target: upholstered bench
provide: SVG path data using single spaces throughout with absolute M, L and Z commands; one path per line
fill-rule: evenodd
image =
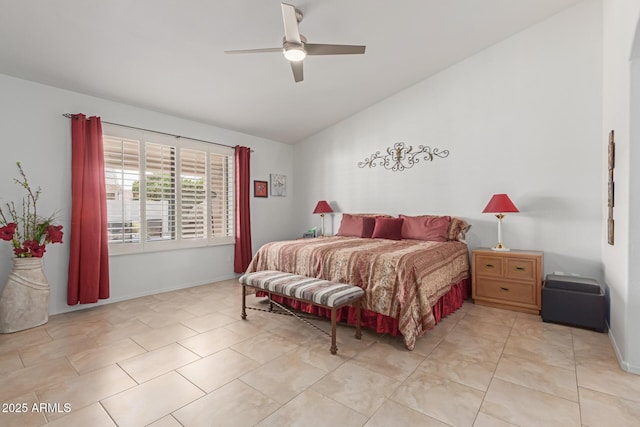
M 332 328 L 330 353 L 337 354 L 336 335 L 336 310 L 352 304 L 356 309 L 357 314 L 356 331 L 355 338 L 361 339 L 360 318 L 360 302 L 364 294 L 364 290 L 356 286 L 345 284 L 283 272 L 270 270 L 243 274 L 238 281 L 243 285 L 241 318 L 246 320 L 246 286 L 266 292 L 271 300 L 271 294 L 326 308 L 331 310 L 331 322 Z

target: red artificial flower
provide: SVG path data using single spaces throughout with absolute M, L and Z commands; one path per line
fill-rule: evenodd
M 36 244 L 30 248 L 31 256 L 39 258 L 43 257 L 44 253 L 46 252 L 45 245 L 38 245 Z
M 47 237 L 46 240 L 52 243 L 62 243 L 63 232 L 61 231 L 63 227 L 62 225 L 55 226 L 53 225 L 48 225 L 45 232 Z
M 25 252 L 30 252 L 32 248 L 38 246 L 38 242 L 37 242 L 34 240 L 25 240 L 23 243 L 23 247 Z
M 6 203 L 6 208 L 0 207 L 0 240 L 11 241 L 15 256 L 19 258 L 36 257 L 41 258 L 46 251 L 45 246 L 50 243 L 62 243 L 63 235 L 61 226 L 52 225 L 55 216 L 41 217 L 36 214 L 36 203 L 41 192 L 39 188 L 35 191 L 31 188 L 20 162 L 16 162 L 21 177 L 13 181 L 26 190 L 27 195 L 22 201 L 22 210 L 16 210 L 14 202 Z M 11 219 L 12 223 L 7 223 L 7 219 Z
M 29 253 L 32 257 L 36 257 L 41 258 L 44 254 L 46 252 L 45 245 L 39 245 L 37 241 L 33 240 L 26 240 L 23 244 L 23 248 L 21 254 L 27 254 L 28 257 Z
M 5 226 L 0 228 L 0 239 L 7 241 L 9 241 L 13 239 L 14 234 L 17 227 L 17 224 L 13 223 L 9 223 Z

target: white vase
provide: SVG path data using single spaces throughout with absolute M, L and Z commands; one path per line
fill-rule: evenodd
M 0 333 L 11 333 L 39 326 L 48 322 L 50 290 L 47 280 L 42 268 L 42 258 L 13 258 L 13 269 L 9 274 L 7 282 L 0 295 Z

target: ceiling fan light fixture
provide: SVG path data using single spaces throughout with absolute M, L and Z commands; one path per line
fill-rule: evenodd
M 252 53 L 281 52 L 290 63 L 295 83 L 303 81 L 303 61 L 307 55 L 341 55 L 364 54 L 366 46 L 338 44 L 308 44 L 306 38 L 299 30 L 299 24 L 302 20 L 303 16 L 302 12 L 292 5 L 283 2 L 281 5 L 284 28 L 284 36 L 282 40 L 282 49 L 278 48 L 249 49 L 241 50 L 224 51 L 226 53 Z
M 284 55 L 287 60 L 296 62 L 301 61 L 306 57 L 306 51 L 302 45 L 296 45 L 289 43 L 287 44 L 289 45 L 284 47 Z

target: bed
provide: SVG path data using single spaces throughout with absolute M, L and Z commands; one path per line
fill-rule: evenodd
M 456 310 L 468 296 L 469 260 L 467 244 L 459 240 L 460 232 L 450 231 L 454 221 L 449 217 L 446 232 L 449 236 L 454 235 L 455 240 L 436 241 L 402 237 L 400 230 L 391 238 L 386 234 L 373 234 L 367 238 L 368 232 L 348 232 L 344 218 L 337 236 L 274 242 L 263 245 L 253 258 L 246 272 L 275 270 L 355 285 L 365 289 L 365 294 L 362 303 L 362 325 L 380 333 L 401 334 L 408 349 L 413 350 L 417 338 L 436 325 L 439 319 Z M 285 304 L 308 313 L 328 315 L 322 308 L 293 301 L 283 300 Z M 338 319 L 355 324 L 355 313 L 345 308 L 338 315 Z M 463 220 L 460 225 L 463 234 L 468 226 Z M 375 218 L 377 231 L 379 223 L 385 222 L 380 218 Z M 404 236 L 417 237 L 406 231 Z M 406 217 L 402 218 L 422 218 L 426 217 Z

